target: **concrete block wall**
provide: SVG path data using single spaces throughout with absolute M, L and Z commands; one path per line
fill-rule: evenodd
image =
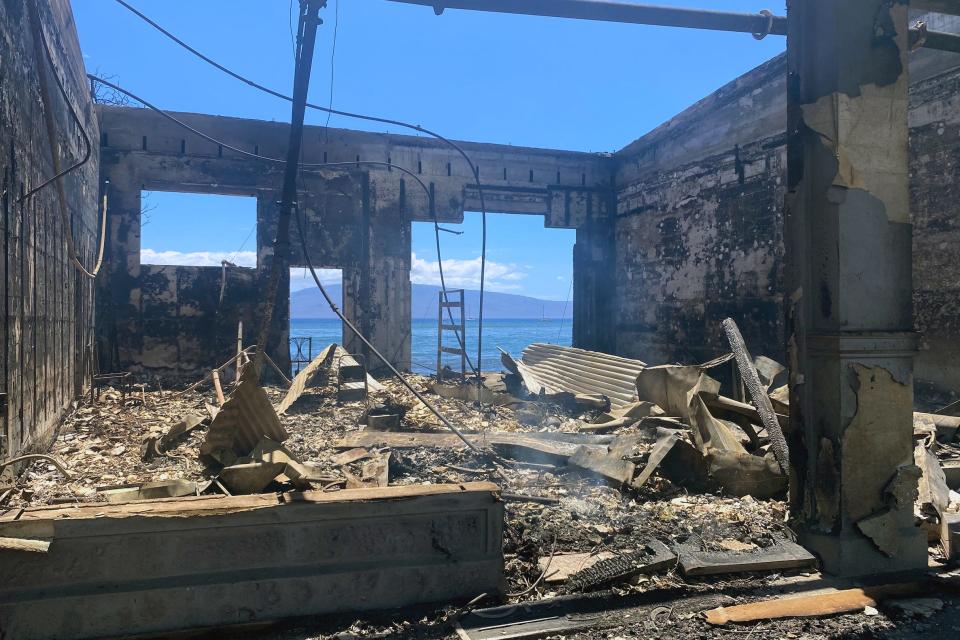
M 618 152 L 616 242 L 616 353 L 653 362 L 700 362 L 729 349 L 719 324 L 728 315 L 737 321 L 752 352 L 785 361 L 783 290 L 783 205 L 786 183 L 786 61 L 781 55 L 736 80 Z M 914 226 L 914 324 L 922 339 L 915 367 L 919 398 L 934 403 L 950 399 L 960 388 L 960 348 L 956 344 L 960 298 L 960 266 L 951 258 L 958 238 L 959 199 L 954 179 L 960 136 L 960 55 L 922 52 L 916 61 L 917 75 L 911 86 L 910 128 L 911 210 Z
M 90 96 L 76 30 L 68 0 L 43 0 L 36 3 L 39 22 L 50 48 L 53 65 L 36 49 L 26 0 L 6 0 L 0 4 L 0 228 L 0 276 L 4 306 L 0 313 L 0 338 L 3 350 L 0 383 L 2 421 L 0 425 L 0 458 L 46 445 L 65 409 L 89 381 L 89 370 L 85 367 L 87 348 L 93 337 L 93 283 L 75 271 L 68 257 L 66 234 L 72 233 L 81 262 L 91 269 L 96 258 L 99 211 L 98 152 L 99 129 Z M 45 124 L 38 64 L 46 75 L 50 100 L 48 104 L 55 124 L 55 142 L 64 169 L 82 158 L 85 150 L 82 135 L 57 87 L 54 77 L 60 78 L 94 148 L 88 162 L 62 179 L 72 230 L 62 225 L 57 190 L 53 184 L 22 201 L 20 196 L 54 175 L 50 141 Z

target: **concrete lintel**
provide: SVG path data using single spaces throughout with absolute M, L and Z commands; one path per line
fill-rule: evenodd
M 113 637 L 236 624 L 332 612 L 398 608 L 424 602 L 450 602 L 503 591 L 502 523 L 503 509 L 494 484 L 470 483 L 462 485 L 413 486 L 296 494 L 151 500 L 113 505 L 98 504 L 33 508 L 0 522 L 3 537 L 44 538 L 52 542 L 48 554 L 0 551 L 0 629 L 17 639 Z

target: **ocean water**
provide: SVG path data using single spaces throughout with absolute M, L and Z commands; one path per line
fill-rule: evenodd
M 562 321 L 558 319 L 530 320 L 518 320 L 500 319 L 484 320 L 484 331 L 482 367 L 484 371 L 497 371 L 501 369 L 498 347 L 502 348 L 518 359 L 523 349 L 530 344 L 538 342 L 570 346 L 572 342 L 572 320 L 568 318 Z M 436 368 L 437 337 L 437 320 L 414 319 L 412 323 L 411 368 L 416 373 L 429 374 L 434 373 Z M 336 319 L 291 319 L 290 337 L 312 337 L 313 356 L 332 342 L 343 344 L 341 322 Z M 474 321 L 466 321 L 466 344 L 470 359 L 476 364 L 476 346 L 478 323 Z M 460 363 L 459 356 L 445 355 L 443 363 L 458 371 Z M 453 348 L 458 346 L 455 333 L 445 332 L 444 345 Z M 291 358 L 295 356 L 295 349 L 291 346 Z

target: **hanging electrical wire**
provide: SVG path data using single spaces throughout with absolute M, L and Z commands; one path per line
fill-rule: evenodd
M 465 161 L 470 169 L 472 177 L 477 189 L 482 219 L 481 263 L 478 320 L 478 332 L 477 363 L 475 368 L 479 399 L 482 386 L 482 351 L 487 231 L 487 213 L 482 185 L 479 176 L 479 171 L 465 151 L 453 141 L 435 132 L 421 126 L 397 120 L 343 111 L 306 102 L 306 106 L 329 114 L 392 125 L 412 130 L 436 138 L 454 149 Z M 119 4 L 174 42 L 203 61 L 232 77 L 252 87 L 286 101 L 293 101 L 291 97 L 249 79 L 208 57 L 179 38 L 123 0 L 114 0 Z M 463 340 L 459 340 L 462 348 L 466 351 Z
M 27 192 L 16 200 L 17 204 L 23 202 L 50 184 L 55 184 L 57 188 L 60 215 L 70 260 L 78 272 L 91 279 L 95 279 L 103 263 L 105 247 L 107 202 L 106 193 L 102 198 L 102 208 L 96 264 L 92 270 L 87 270 L 79 259 L 73 234 L 71 217 L 67 207 L 65 189 L 60 179 L 83 166 L 90 160 L 93 151 L 89 136 L 68 95 L 65 87 L 56 71 L 56 66 L 33 3 L 28 3 L 31 24 L 34 37 L 37 71 L 44 108 L 44 118 L 50 145 L 51 154 L 55 175 Z M 84 156 L 68 168 L 61 170 L 59 151 L 56 141 L 56 126 L 53 116 L 51 100 L 47 86 L 46 65 L 49 66 L 59 92 L 73 120 L 81 133 L 85 148 Z
M 479 454 L 486 454 L 469 440 L 420 393 L 415 389 L 384 355 L 380 353 L 360 331 L 342 313 L 324 287 L 312 264 L 309 255 L 299 211 L 295 216 L 304 259 L 315 282 L 331 309 L 359 340 L 377 356 L 397 379 L 440 420 L 442 424 L 460 438 L 470 449 Z M 154 111 L 204 139 L 228 149 L 234 150 L 259 160 L 281 164 L 286 164 L 284 160 L 243 151 L 220 141 L 190 126 L 133 93 L 114 84 L 107 82 L 92 74 L 87 74 L 90 79 L 101 82 L 139 102 Z M 366 165 L 383 166 L 396 169 L 410 176 L 421 186 L 428 198 L 432 201 L 432 195 L 428 187 L 414 172 L 388 162 L 362 161 L 351 162 L 299 164 L 302 168 L 327 168 L 347 166 Z

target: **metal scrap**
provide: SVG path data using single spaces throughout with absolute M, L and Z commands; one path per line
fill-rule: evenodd
M 265 436 L 277 442 L 284 442 L 289 436 L 281 424 L 275 411 L 266 394 L 260 385 L 254 367 L 246 367 L 241 376 L 241 381 L 212 422 L 200 450 L 201 458 L 225 466 L 235 463 L 237 459 L 250 453 L 261 439 Z
M 608 397 L 612 408 L 621 408 L 638 401 L 634 382 L 638 373 L 645 368 L 644 362 L 581 349 L 538 343 L 525 348 L 521 360 L 514 360 L 502 351 L 502 360 L 508 370 L 515 370 L 521 377 L 528 391 L 535 395 L 552 395 L 565 393 Z

